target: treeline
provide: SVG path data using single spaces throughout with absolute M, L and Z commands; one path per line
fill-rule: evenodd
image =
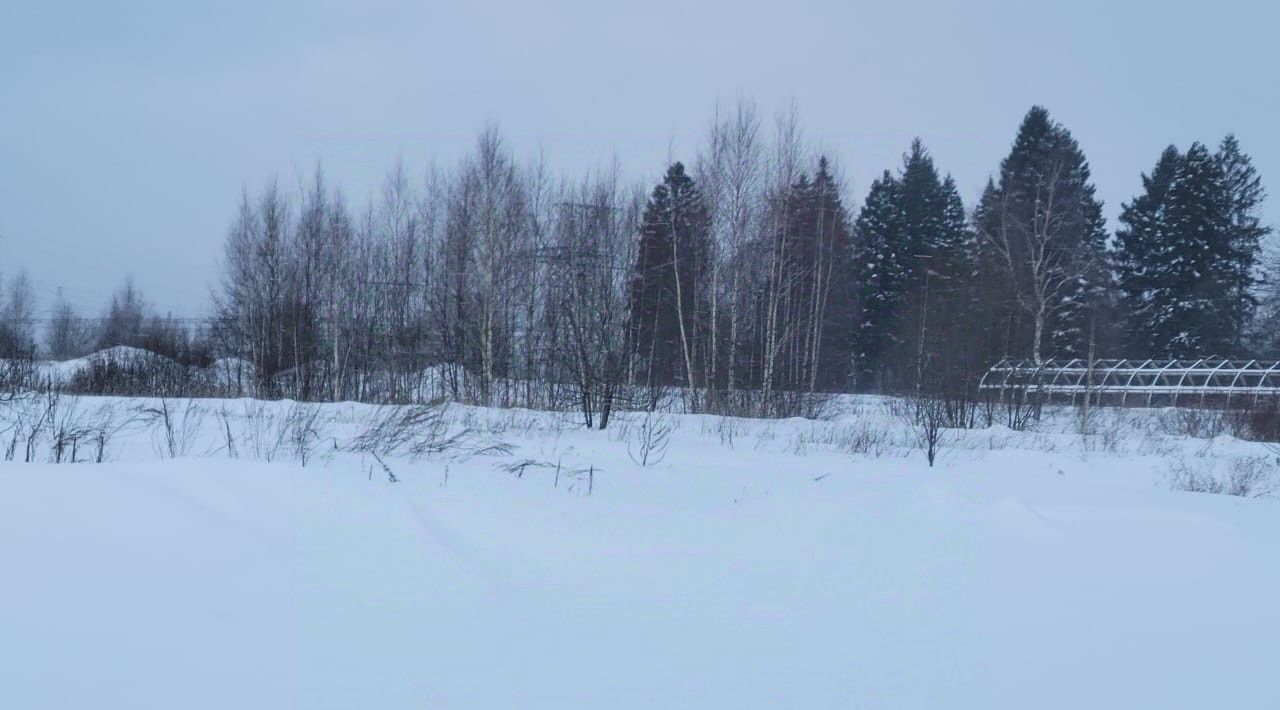
M 44 317 L 40 317 L 34 291 L 26 272 L 20 271 L 4 283 L 0 295 L 0 358 L 65 360 L 120 346 L 140 349 L 164 356 L 183 365 L 208 366 L 217 347 L 208 338 L 205 329 L 194 328 L 189 320 L 157 313 L 145 299 L 132 277 L 127 277 L 113 295 L 101 315 L 90 317 L 81 314 L 58 292 Z
M 242 199 L 227 240 L 213 323 L 203 336 L 170 336 L 169 349 L 186 348 L 185 358 L 240 358 L 258 394 L 306 399 L 413 400 L 425 392 L 491 405 L 580 408 L 590 423 L 606 417 L 621 396 L 638 407 L 677 391 L 691 410 L 792 414 L 809 393 L 839 391 L 893 392 L 971 388 L 977 374 L 997 358 L 1277 356 L 1280 300 L 1266 295 L 1261 249 L 1270 230 L 1260 222 L 1263 183 L 1236 140 L 1166 150 L 1109 233 L 1083 151 L 1067 130 L 1039 106 L 1028 112 L 1007 155 L 971 210 L 919 140 L 911 144 L 900 168 L 884 171 L 855 210 L 836 158 L 809 150 L 794 110 L 766 123 L 750 101 L 717 114 L 692 160 L 673 163 L 657 185 L 647 188 L 625 182 L 617 165 L 571 178 L 555 176 L 544 161 L 519 162 L 494 128 L 482 132 L 472 153 L 455 167 L 414 176 L 401 164 L 391 171 L 380 196 L 358 212 L 319 170 L 294 192 L 274 182 Z M 34 335 L 5 326 L 7 349 L 34 343 Z M 49 351 L 68 349 L 51 324 Z M 147 333 L 144 320 L 116 332 Z M 11 293 L 4 308 L 22 301 Z

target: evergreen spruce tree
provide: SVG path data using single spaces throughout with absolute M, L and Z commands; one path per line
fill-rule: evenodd
M 1236 258 L 1232 242 L 1231 205 L 1225 177 L 1220 165 L 1203 144 L 1195 143 L 1188 149 L 1170 186 L 1164 224 L 1165 244 L 1158 256 L 1161 262 L 1150 308 L 1148 329 L 1153 346 L 1164 349 L 1160 354 L 1175 356 L 1208 355 L 1232 350 L 1239 336 L 1242 321 L 1237 311 L 1241 304 L 1231 302 L 1237 289 Z
M 903 256 L 910 276 L 907 288 L 911 291 L 923 278 L 924 266 L 919 259 L 928 256 L 933 243 L 939 240 L 946 209 L 946 196 L 931 157 L 925 151 L 919 139 L 912 142 L 911 151 L 905 157 L 900 179 L 899 211 L 901 215 L 905 240 L 906 252 Z
M 1011 354 L 1023 353 L 1038 361 L 1048 356 L 1083 356 L 1089 340 L 1089 320 L 1106 299 L 1110 285 L 1102 204 L 1095 196 L 1089 166 L 1077 142 L 1062 125 L 1052 120 L 1045 109 L 1036 105 L 1024 118 L 1010 153 L 1001 163 L 1000 176 L 993 193 L 987 196 L 981 220 L 976 223 L 987 263 L 1004 265 L 999 274 L 1014 305 L 1021 313 L 1012 322 L 1016 329 L 1010 341 Z
M 972 226 L 966 251 L 971 270 L 968 298 L 970 316 L 967 321 L 984 359 L 993 362 L 999 358 L 1012 355 L 1017 351 L 1014 345 L 1017 334 L 1024 332 L 1025 313 L 1018 305 L 1013 285 L 1008 277 L 1009 269 L 1001 254 L 991 247 L 985 236 L 998 230 L 999 192 L 993 179 L 989 179 L 972 215 Z
M 855 315 L 852 308 L 851 243 L 849 219 L 837 184 L 826 158 L 820 158 L 813 179 L 802 173 L 788 189 L 784 201 L 782 219 L 775 233 L 772 252 L 777 260 L 778 277 L 778 317 L 780 326 L 773 385 L 776 389 L 798 391 L 844 388 L 849 377 Z
M 855 225 L 858 243 L 857 262 L 860 316 L 856 333 L 855 359 L 858 369 L 857 384 L 863 391 L 882 388 L 882 358 L 891 349 L 895 337 L 900 330 L 896 321 L 900 295 L 904 293 L 910 274 L 902 254 L 906 249 L 903 222 L 900 213 L 900 183 L 887 169 L 881 177 L 873 182 Z
M 1133 200 L 1123 205 L 1113 258 L 1120 303 L 1126 326 L 1125 350 L 1131 357 L 1147 357 L 1164 353 L 1168 344 L 1150 328 L 1154 315 L 1168 295 L 1164 270 L 1168 265 L 1166 261 L 1171 240 L 1167 216 L 1170 189 L 1181 167 L 1182 157 L 1174 146 L 1169 146 L 1162 154 L 1150 174 L 1142 176 L 1144 192 Z
M 942 220 L 934 241 L 926 248 L 934 260 L 934 268 L 951 278 L 966 278 L 971 271 L 970 246 L 972 239 L 968 216 L 953 178 L 947 174 L 942 183 L 943 205 Z
M 941 210 L 935 229 L 923 245 L 925 274 L 912 296 L 906 321 L 909 326 L 916 329 L 916 347 L 902 354 L 902 361 L 916 363 L 915 386 L 927 388 L 936 393 L 955 393 L 974 384 L 969 377 L 987 366 L 982 348 L 977 347 L 982 339 L 974 337 L 972 322 L 973 281 L 974 269 L 969 250 L 972 237 L 964 207 L 953 179 L 947 175 L 940 184 Z
M 678 384 L 695 389 L 701 384 L 696 381 L 706 349 L 709 285 L 707 277 L 711 250 L 708 213 L 701 194 L 681 163 L 671 165 L 662 182 L 656 186 L 646 207 L 641 228 L 635 268 L 630 289 L 627 335 L 628 349 L 635 358 L 635 380 L 650 386 Z
M 963 205 L 951 177 L 941 179 L 930 156 L 917 138 L 912 145 L 898 178 L 887 172 L 873 186 L 858 221 L 860 281 L 862 306 L 857 348 L 861 382 L 864 388 L 890 389 L 904 387 L 905 365 L 919 361 L 925 354 L 930 314 L 941 302 L 929 300 L 928 289 L 942 287 L 944 292 L 951 286 L 945 281 L 967 275 L 965 255 L 968 231 Z M 935 323 L 934 334 L 941 333 L 940 322 Z
M 1116 269 L 1131 334 L 1129 349 L 1134 356 L 1201 357 L 1213 354 L 1228 356 L 1244 352 L 1243 337 L 1255 307 L 1256 262 L 1261 240 L 1268 234 L 1257 214 L 1263 195 L 1260 178 L 1233 138 L 1229 136 L 1215 155 L 1200 143 L 1194 143 L 1184 156 L 1171 147 L 1164 152 L 1150 176 L 1144 176 L 1144 193 L 1125 205 L 1117 235 Z
M 810 204 L 813 214 L 812 220 L 815 245 L 815 271 L 811 310 L 814 332 L 813 370 L 809 389 L 845 389 L 851 374 L 853 333 L 856 320 L 852 252 L 853 246 L 849 216 L 842 199 L 839 188 L 825 157 L 820 159 L 812 184 Z
M 1258 173 L 1248 155 L 1242 152 L 1235 137 L 1229 134 L 1222 142 L 1215 157 L 1222 172 L 1230 211 L 1232 253 L 1230 306 L 1229 315 L 1242 333 L 1249 329 L 1258 303 L 1256 291 L 1261 284 L 1258 262 L 1263 243 L 1271 233 L 1271 228 L 1262 224 L 1260 212 L 1266 193 Z M 1237 343 L 1237 350 L 1244 346 Z

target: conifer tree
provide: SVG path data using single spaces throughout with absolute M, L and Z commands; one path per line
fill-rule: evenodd
M 858 357 L 862 386 L 873 388 L 901 387 L 904 363 L 917 363 L 924 354 L 929 312 L 939 304 L 928 301 L 927 288 L 945 285 L 941 282 L 966 276 L 967 219 L 952 178 L 941 179 L 928 153 L 917 138 L 906 156 L 899 178 L 887 173 L 874 184 L 858 223 L 862 313 L 859 330 Z
M 1229 135 L 1222 141 L 1215 157 L 1223 174 L 1230 212 L 1232 256 L 1233 260 L 1231 295 L 1232 304 L 1231 315 L 1237 320 L 1236 327 L 1246 331 L 1257 307 L 1256 288 L 1261 285 L 1258 270 L 1258 260 L 1263 244 L 1271 232 L 1271 228 L 1262 224 L 1260 210 L 1266 195 L 1261 179 L 1249 156 L 1242 152 L 1234 135 Z
M 1087 320 L 1106 299 L 1109 288 L 1105 227 L 1101 202 L 1096 199 L 1088 164 L 1077 142 L 1062 125 L 1052 120 L 1044 107 L 1034 106 L 1023 120 L 1009 155 L 1002 161 L 998 183 L 986 198 L 981 220 L 976 223 L 985 260 L 997 265 L 1012 303 L 1020 312 L 1014 320 L 1009 349 L 1041 361 L 1046 355 L 1083 355 L 1089 339 Z
M 848 215 L 843 205 L 839 188 L 825 158 L 820 158 L 812 183 L 804 175 L 792 189 L 794 232 L 799 247 L 793 251 L 798 258 L 788 279 L 795 291 L 789 327 L 796 336 L 794 358 L 794 387 L 802 390 L 829 389 L 843 386 L 849 374 L 851 334 L 854 323 L 851 286 L 851 241 Z
M 757 343 L 765 391 L 807 392 L 845 388 L 851 375 L 853 329 L 856 323 L 854 280 L 852 272 L 852 229 L 840 186 L 828 160 L 820 157 L 813 177 L 801 172 L 773 203 L 774 222 L 755 246 L 765 273 L 761 273 L 759 294 L 756 298 L 763 328 Z
M 662 182 L 654 189 L 645 210 L 630 291 L 628 325 L 628 350 L 635 356 L 635 380 L 651 386 L 680 384 L 695 392 L 699 385 L 696 378 L 705 349 L 710 241 L 708 213 L 700 193 L 682 164 L 678 162 L 670 166 Z
M 1123 205 L 1113 258 L 1121 307 L 1125 316 L 1126 352 L 1133 357 L 1142 357 L 1162 353 L 1166 348 L 1156 340 L 1149 326 L 1161 292 L 1161 270 L 1166 266 L 1165 257 L 1171 236 L 1168 232 L 1167 215 L 1169 192 L 1181 165 L 1182 156 L 1173 145 L 1164 150 L 1150 174 L 1142 176 L 1144 192 L 1133 200 Z
M 858 242 L 857 261 L 860 315 L 856 336 L 856 357 L 859 389 L 867 390 L 881 388 L 880 380 L 882 357 L 890 348 L 898 328 L 895 319 L 899 304 L 897 296 L 905 291 L 909 276 L 902 254 L 905 248 L 900 205 L 901 184 L 887 169 L 881 177 L 873 182 L 855 226 Z
M 1144 193 L 1125 205 L 1117 235 L 1116 270 L 1128 317 L 1131 353 L 1137 356 L 1197 357 L 1213 354 L 1230 355 L 1242 352 L 1244 333 L 1254 310 L 1255 265 L 1261 240 L 1267 233 L 1256 214 L 1263 196 L 1260 181 L 1247 156 L 1241 153 L 1234 138 L 1228 137 L 1217 154 L 1211 154 L 1206 146 L 1196 143 L 1182 156 L 1172 146 L 1164 152 L 1149 177 L 1144 175 Z
M 1195 143 L 1185 153 L 1169 190 L 1165 221 L 1165 244 L 1159 255 L 1161 264 L 1147 328 L 1154 346 L 1173 356 L 1206 355 L 1232 348 L 1242 322 L 1236 310 L 1240 305 L 1231 302 L 1237 287 L 1231 225 L 1231 207 L 1224 172 L 1203 144 Z
M 966 277 L 971 268 L 971 261 L 969 257 L 972 238 L 968 217 L 954 179 L 948 174 L 942 183 L 943 203 L 943 214 L 940 228 L 933 243 L 927 248 L 935 261 L 935 267 L 954 277 Z
M 983 230 L 994 226 L 999 205 L 999 192 L 993 179 L 989 179 L 974 209 L 971 220 L 972 226 L 966 252 L 971 269 L 968 281 L 968 293 L 970 316 L 966 319 L 974 339 L 980 342 L 983 360 L 992 361 L 1014 354 L 1015 335 L 1024 331 L 1025 313 L 1017 304 L 1013 286 L 1008 277 L 1008 265 L 994 249 L 987 245 Z

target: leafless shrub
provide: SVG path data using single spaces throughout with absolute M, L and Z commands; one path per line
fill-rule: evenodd
M 645 412 L 643 416 L 630 427 L 631 435 L 627 441 L 627 451 L 633 462 L 643 466 L 656 465 L 664 459 L 667 451 L 672 425 L 667 418 L 652 412 Z
M 561 477 L 568 481 L 567 489 L 568 493 L 582 493 L 585 486 L 585 494 L 589 496 L 593 493 L 595 474 L 603 471 L 593 465 L 577 468 L 563 468 L 556 464 L 557 472 L 555 479 L 555 487 L 559 487 Z
M 1222 410 L 1187 407 L 1165 409 L 1157 421 L 1163 433 L 1174 436 L 1182 436 L 1203 439 L 1210 439 L 1230 432 L 1229 419 Z
M 462 408 L 458 409 L 447 407 L 441 399 L 421 406 L 441 406 L 442 421 L 447 425 L 455 424 L 474 435 L 500 439 L 515 434 L 530 436 L 535 433 L 548 433 L 559 436 L 569 429 L 581 428 L 581 424 L 565 412 L 539 412 L 516 408 L 504 410 L 481 408 Z
M 765 403 L 760 415 L 766 418 L 797 418 L 818 419 L 827 411 L 831 398 L 829 394 L 814 392 L 775 392 Z
M 452 430 L 445 415 L 446 405 L 438 403 L 380 407 L 364 425 L 364 430 L 343 447 L 349 451 L 387 456 L 401 456 L 413 459 L 445 453 L 453 458 L 464 458 L 480 455 L 494 455 L 510 453 L 512 447 L 505 442 L 480 434 L 468 427 Z
M 957 377 L 954 383 L 940 388 L 938 395 L 942 401 L 944 419 L 946 428 L 953 429 L 973 429 L 978 425 L 981 400 L 976 388 L 977 383 L 966 377 Z
M 141 407 L 137 413 L 144 424 L 152 427 L 153 446 L 160 457 L 171 459 L 189 455 L 192 448 L 199 434 L 206 412 L 195 400 L 187 399 L 180 407 L 167 398 L 162 398 L 154 405 Z
M 1265 442 L 1280 442 L 1280 397 L 1274 396 L 1248 403 L 1244 408 L 1232 410 L 1230 414 L 1230 422 L 1235 436 L 1247 440 Z
M 1069 443 L 1070 439 L 1060 434 L 1056 434 L 1048 432 L 1035 432 L 1032 437 L 1030 447 L 1033 450 L 1045 453 L 1056 453 L 1064 448 L 1064 443 Z
M 1274 492 L 1279 461 L 1272 456 L 1242 456 L 1232 458 L 1226 466 L 1225 474 L 1217 473 L 1213 461 L 1206 459 L 1189 460 L 1179 459 L 1171 462 L 1168 479 L 1170 487 L 1174 490 L 1248 497 L 1264 497 Z
M 88 435 L 93 448 L 93 461 L 101 464 L 105 459 L 107 447 L 114 436 L 134 422 L 134 416 L 127 416 L 122 418 L 118 407 L 109 403 L 98 408 L 95 419 L 88 427 Z
M 719 416 L 708 416 L 701 420 L 702 434 L 707 435 L 713 434 L 718 437 L 721 445 L 733 449 L 737 438 L 749 429 L 748 423 L 739 417 Z
M 947 426 L 948 416 L 946 401 L 941 397 L 930 395 L 922 392 L 906 398 L 890 400 L 889 409 L 901 421 L 908 426 L 914 445 L 924 451 L 930 467 L 932 467 L 939 452 L 948 443 L 949 437 Z
M 22 357 L 10 357 L 0 358 L 0 402 L 9 402 L 19 397 L 24 393 L 37 389 L 39 383 L 34 358 L 29 356 Z
M 281 444 L 281 429 L 277 424 L 275 415 L 268 403 L 256 400 L 245 400 L 242 409 L 242 438 L 245 444 L 245 451 L 252 459 L 272 462 Z
M 0 423 L 4 424 L 0 431 L 4 436 L 4 460 L 11 461 L 15 458 L 19 442 L 24 436 L 24 411 L 30 395 L 24 396 L 15 394 L 4 400 L 4 408 L 0 410 Z
M 795 453 L 804 453 L 809 445 L 818 445 L 833 448 L 847 455 L 870 455 L 878 458 L 886 453 L 890 444 L 890 433 L 886 427 L 880 425 L 869 419 L 860 419 L 854 424 L 817 424 L 799 431 L 794 438 L 791 448 Z
M 68 463 L 89 460 L 102 463 L 109 440 L 133 420 L 128 417 L 121 419 L 114 404 L 109 402 L 100 405 L 96 410 L 86 411 L 78 398 L 65 397 L 52 388 L 39 392 L 28 391 L 6 402 L 0 410 L 0 455 L 6 460 L 13 460 L 21 455 L 24 461 L 33 462 L 47 450 L 48 459 L 55 463 Z M 81 444 L 90 446 L 91 456 L 81 456 Z
M 1269 495 L 1275 491 L 1275 478 L 1280 461 L 1271 457 L 1251 456 L 1234 459 L 1228 477 L 1228 494 L 1237 496 L 1258 497 Z
M 9 435 L 4 450 L 4 459 L 7 461 L 13 461 L 20 434 L 20 430 L 16 421 L 9 426 L 6 431 Z
M 217 384 L 214 372 L 192 365 L 183 364 L 166 356 L 143 350 L 131 351 L 107 351 L 90 357 L 85 367 L 76 371 L 61 387 L 66 393 L 92 395 L 138 396 L 155 396 L 167 398 L 184 398 L 219 395 L 221 391 Z
M 558 488 L 562 478 L 569 482 L 567 489 L 571 493 L 580 491 L 585 486 L 587 496 L 593 492 L 595 474 L 602 471 L 593 465 L 580 468 L 563 467 L 561 460 L 554 463 L 549 461 L 533 459 L 522 459 L 520 460 L 496 465 L 496 469 L 512 474 L 517 478 L 522 478 L 527 471 L 534 470 L 549 470 L 554 469 L 553 486 Z
M 1116 417 L 1107 417 L 1095 409 L 1087 414 L 1082 414 L 1080 424 L 1080 435 L 1082 446 L 1087 452 L 1103 452 L 1114 453 L 1118 452 L 1126 434 L 1124 422 Z
M 231 414 L 225 405 L 219 408 L 218 414 L 220 429 L 224 439 L 224 448 L 229 458 L 238 458 L 238 450 L 236 444 L 236 438 L 233 432 L 231 424 Z
M 24 462 L 30 463 L 35 460 L 39 442 L 46 429 L 50 427 L 56 412 L 60 398 L 55 391 L 49 390 L 43 395 L 34 395 L 26 401 L 30 404 L 24 412 L 24 419 L 26 424 L 25 437 Z
M 832 398 L 830 394 L 820 392 L 786 391 L 775 390 L 767 395 L 762 390 L 736 389 L 719 391 L 705 402 L 698 411 L 725 416 L 744 418 L 761 418 L 772 419 L 799 418 L 818 419 L 828 412 Z
M 310 459 L 315 444 L 321 437 L 316 423 L 320 409 L 314 405 L 300 402 L 292 406 L 284 419 L 284 424 L 287 434 L 287 439 L 294 456 L 304 468 Z
M 523 459 L 518 461 L 496 465 L 498 469 L 516 476 L 516 478 L 522 478 L 525 472 L 530 469 L 549 469 L 554 468 L 559 469 L 558 464 L 554 464 L 546 461 L 540 461 L 532 459 Z
M 1023 431 L 1028 429 L 1039 419 L 1042 409 L 1039 399 L 1024 389 L 1000 393 L 989 393 L 983 403 L 983 412 L 987 427 L 998 422 L 1014 431 Z
M 1178 441 L 1165 437 L 1160 437 L 1150 436 L 1141 439 L 1136 447 L 1134 447 L 1134 452 L 1143 455 L 1168 456 L 1175 454 L 1179 448 Z
M 71 399 L 65 406 L 57 400 L 61 399 L 51 390 L 46 396 L 51 401 L 49 414 L 50 430 L 50 457 L 53 463 L 74 463 L 79 460 L 78 445 L 81 439 L 89 438 L 91 428 L 84 422 L 76 399 Z
M 1006 449 L 1012 446 L 1015 435 L 1016 434 L 1000 426 L 999 429 L 988 430 L 986 440 L 987 449 L 993 451 Z
M 28 463 L 36 461 L 46 440 L 50 448 L 49 457 L 59 463 L 69 455 L 73 440 L 81 436 L 79 417 L 73 402 L 68 408 L 59 393 L 52 389 L 47 388 L 40 392 L 29 390 L 17 393 L 4 402 L 4 408 L 0 412 L 0 433 L 2 437 L 4 460 L 16 460 L 20 453 L 22 460 Z
M 777 433 L 775 427 L 761 427 L 756 430 L 754 449 L 759 450 L 764 449 L 777 439 Z
M 629 441 L 632 435 L 632 430 L 634 425 L 637 420 L 637 416 L 631 412 L 620 412 L 615 414 L 614 419 L 614 425 L 606 430 L 611 441 L 618 442 L 624 442 Z
M 295 401 L 283 415 L 273 411 L 265 413 L 261 429 L 255 432 L 252 440 L 255 454 L 258 458 L 271 462 L 283 454 L 290 454 L 304 466 L 308 462 L 315 443 L 319 438 L 319 433 L 316 427 L 317 412 L 313 406 Z
M 862 419 L 856 424 L 846 428 L 844 435 L 837 443 L 838 448 L 845 453 L 850 454 L 868 455 L 879 457 L 887 451 L 890 440 L 889 431 L 883 426 L 866 419 Z

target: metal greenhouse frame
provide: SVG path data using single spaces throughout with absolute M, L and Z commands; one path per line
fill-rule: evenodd
M 979 389 L 988 393 L 1034 398 L 1038 401 L 1069 401 L 1074 403 L 1088 394 L 1093 402 L 1123 406 L 1161 406 L 1166 405 L 1223 406 L 1256 404 L 1260 398 L 1280 396 L 1280 361 L 1234 360 L 1216 357 L 1195 360 L 1083 360 L 1050 360 L 1037 364 L 1033 361 L 1004 359 L 992 366 L 980 380 Z

